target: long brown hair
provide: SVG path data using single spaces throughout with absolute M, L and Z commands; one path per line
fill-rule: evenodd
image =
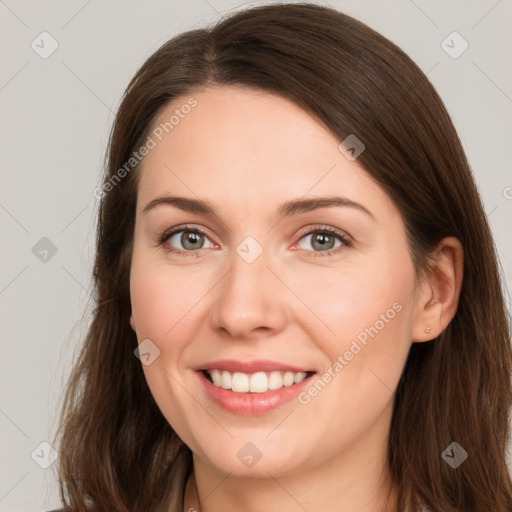
M 156 118 L 172 99 L 212 86 L 237 84 L 274 93 L 290 99 L 326 126 L 341 141 L 353 133 L 367 146 L 357 160 L 393 199 L 403 217 L 412 254 L 418 273 L 426 269 L 429 254 L 443 237 L 456 236 L 464 247 L 464 277 L 458 311 L 447 329 L 432 342 L 413 344 L 396 392 L 388 450 L 389 468 L 399 488 L 399 510 L 416 511 L 422 504 L 434 512 L 512 511 L 512 487 L 505 458 L 509 432 L 508 415 L 512 400 L 510 330 L 505 308 L 495 248 L 483 208 L 465 154 L 445 107 L 427 78 L 401 49 L 363 24 L 335 10 L 310 4 L 273 4 L 234 13 L 208 29 L 188 31 L 167 42 L 144 63 L 126 89 L 110 137 L 105 182 L 111 185 L 102 189 L 97 232 L 97 250 L 94 268 L 95 302 L 93 318 L 67 388 L 61 415 L 59 472 L 61 494 L 66 510 L 143 511 L 181 509 L 183 494 L 183 479 L 191 472 L 191 454 L 161 414 L 146 383 L 140 362 L 133 353 L 138 343 L 129 323 L 130 311 L 129 277 L 136 205 L 138 165 L 125 166 L 151 133 Z M 454 441 L 467 451 L 468 459 L 455 470 L 440 455 Z

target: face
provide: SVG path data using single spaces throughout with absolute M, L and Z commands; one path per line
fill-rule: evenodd
M 173 100 L 154 126 L 176 117 L 166 136 L 153 137 L 156 143 L 142 163 L 138 194 L 131 276 L 132 324 L 146 359 L 143 368 L 151 392 L 170 425 L 203 463 L 227 473 L 256 476 L 282 475 L 324 464 L 335 457 L 351 457 L 371 440 L 387 437 L 394 395 L 410 346 L 416 299 L 416 277 L 400 213 L 389 198 L 355 160 L 349 160 L 338 148 L 340 141 L 295 104 L 272 94 L 235 87 L 212 88 Z

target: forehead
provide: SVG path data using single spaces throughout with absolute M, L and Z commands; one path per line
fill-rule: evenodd
M 157 128 L 161 140 L 154 136 L 156 145 L 143 160 L 139 185 L 139 207 L 156 196 L 165 193 L 193 195 L 217 199 L 221 202 L 236 202 L 247 209 L 260 208 L 272 202 L 281 203 L 295 197 L 342 194 L 350 198 L 362 200 L 366 197 L 374 202 L 377 195 L 386 202 L 385 194 L 357 162 L 348 160 L 338 149 L 340 141 L 314 118 L 294 103 L 282 97 L 262 91 L 236 87 L 214 87 L 177 98 L 162 111 L 153 128 L 153 134 Z

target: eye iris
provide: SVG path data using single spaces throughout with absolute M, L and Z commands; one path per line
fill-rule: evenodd
M 204 234 L 192 231 L 183 231 L 181 238 L 181 244 L 186 249 L 192 250 L 200 248 L 204 245 Z M 329 234 L 323 233 L 313 233 L 311 243 L 314 248 L 320 251 L 330 250 L 334 247 L 335 237 Z
M 330 235 L 323 233 L 317 233 L 312 235 L 312 244 L 315 249 L 319 249 L 320 251 L 333 249 L 334 243 L 334 237 Z M 321 245 L 315 246 L 315 242 L 317 242 Z
M 185 249 L 194 249 L 201 248 L 204 242 L 204 236 L 200 233 L 193 232 L 189 231 L 184 231 L 181 237 L 181 243 Z M 202 242 L 199 245 L 198 242 Z

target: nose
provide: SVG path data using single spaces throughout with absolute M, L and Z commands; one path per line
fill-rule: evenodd
M 283 285 L 276 276 L 274 269 L 270 270 L 266 252 L 264 251 L 256 260 L 249 263 L 241 257 L 238 253 L 234 252 L 231 259 L 231 268 L 216 288 L 217 295 L 211 310 L 210 319 L 215 330 L 220 331 L 225 335 L 236 340 L 247 340 L 263 336 L 273 335 L 283 330 L 287 320 L 287 308 L 288 302 Z

